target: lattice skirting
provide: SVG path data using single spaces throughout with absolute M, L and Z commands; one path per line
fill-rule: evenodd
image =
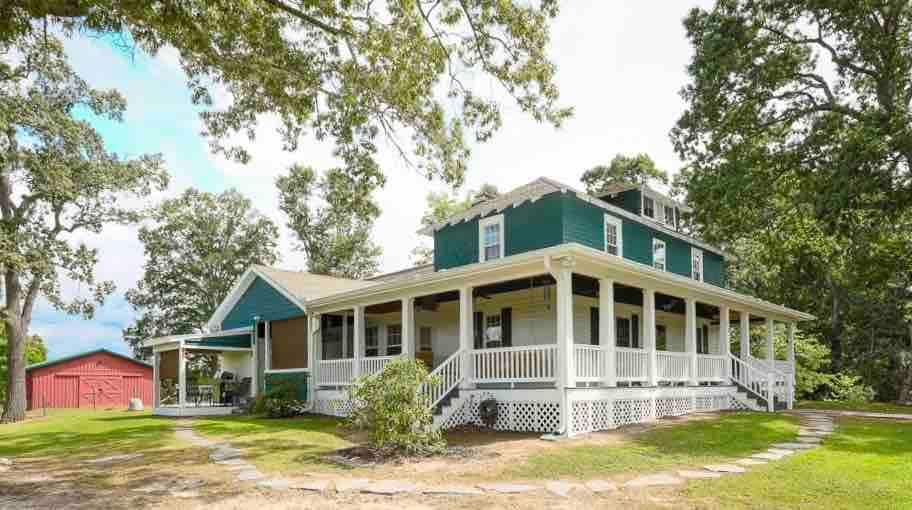
M 559 430 L 560 424 L 560 403 L 551 401 L 512 401 L 498 400 L 498 417 L 493 427 L 494 430 L 524 432 L 555 432 Z M 447 429 L 466 424 L 484 425 L 478 413 L 480 402 L 493 395 L 481 393 L 469 395 L 462 404 L 444 423 L 441 428 Z
M 342 417 L 346 417 L 350 414 L 352 407 L 351 401 L 347 399 L 316 399 L 314 402 L 313 413 Z
M 685 396 L 667 396 L 655 398 L 630 398 L 586 400 L 574 400 L 571 405 L 571 433 L 576 434 L 607 430 L 630 424 L 641 423 L 657 418 L 683 415 L 695 411 L 722 410 L 734 408 L 729 395 L 702 395 L 697 397 Z

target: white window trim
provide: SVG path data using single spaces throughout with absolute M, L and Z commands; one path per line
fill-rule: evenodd
M 662 203 L 663 212 L 662 217 L 662 221 L 665 225 L 671 227 L 669 228 L 675 229 L 676 225 L 676 207 L 672 204 L 666 203 Z M 671 223 L 668 222 L 668 218 L 666 214 L 666 209 L 670 208 L 672 213 L 671 218 Z
M 606 253 L 608 253 L 607 225 L 611 224 L 616 227 L 617 237 L 617 257 L 623 257 L 623 222 L 621 219 L 605 213 L 604 218 L 605 227 L 604 225 L 603 230 L 604 244 L 603 248 Z
M 668 256 L 667 247 L 666 243 L 662 240 L 657 238 L 653 238 L 652 247 L 652 267 L 659 270 L 656 266 L 656 256 L 655 258 L 657 244 L 661 244 L 662 248 L 663 258 L 662 260 L 663 264 L 662 271 L 668 271 Z
M 485 256 L 484 233 L 486 227 L 490 225 L 497 224 L 499 227 L 500 236 L 499 251 L 499 258 L 502 259 L 505 255 L 505 241 L 504 218 L 503 214 L 502 214 L 479 220 L 479 230 L 478 234 L 479 244 L 479 262 L 484 262 L 488 260 Z
M 387 324 L 385 330 L 386 337 L 385 352 L 388 357 L 390 348 L 391 347 L 398 346 L 400 350 L 400 354 L 402 354 L 402 348 L 403 344 L 402 339 L 402 326 L 401 322 L 396 324 Z M 399 326 L 399 339 L 398 343 L 394 344 L 389 341 L 394 336 L 390 333 L 390 329 L 395 326 Z
M 649 194 L 645 193 L 641 193 L 641 216 L 649 219 L 653 221 L 659 221 L 655 218 L 657 201 L 655 197 Z M 653 216 L 647 216 L 646 213 L 645 202 L 647 198 L 651 200 L 653 204 Z
M 699 254 L 699 279 L 693 278 L 703 283 L 705 277 L 704 268 L 704 255 L 703 250 L 693 247 L 691 247 L 691 277 L 694 278 L 693 271 L 693 261 L 695 256 Z

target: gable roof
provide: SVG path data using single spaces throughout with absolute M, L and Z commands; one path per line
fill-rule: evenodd
M 275 289 L 304 312 L 306 308 L 306 301 L 316 299 L 337 293 L 376 284 L 376 282 L 333 277 L 324 275 L 319 275 L 301 271 L 287 270 L 260 265 L 253 265 L 240 277 L 226 297 L 220 304 L 210 318 L 207 324 L 210 331 L 217 331 L 221 323 L 241 298 L 246 290 L 258 277 Z
M 86 351 L 71 355 L 30 365 L 25 368 L 28 370 L 37 369 L 62 363 L 76 359 L 101 353 L 105 353 L 131 362 L 151 368 L 151 364 L 133 358 L 104 348 L 94 349 L 95 350 Z
M 683 234 L 660 223 L 643 218 L 638 215 L 593 196 L 564 184 L 545 177 L 540 177 L 534 181 L 490 200 L 478 204 L 439 223 L 422 228 L 418 233 L 431 236 L 436 231 L 447 226 L 470 221 L 477 217 L 483 217 L 493 212 L 500 212 L 510 207 L 517 207 L 526 201 L 534 202 L 546 195 L 556 192 L 573 193 L 579 198 L 614 214 L 641 224 L 727 258 L 732 255 L 719 248 L 708 244 L 692 236 Z M 650 192 L 658 193 L 649 187 Z

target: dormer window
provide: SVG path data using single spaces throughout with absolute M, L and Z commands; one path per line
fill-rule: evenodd
M 503 215 L 499 215 L 484 219 L 479 222 L 479 261 L 482 262 L 498 259 L 504 257 L 504 240 Z
M 604 219 L 605 223 L 605 251 L 610 254 L 620 256 L 622 253 L 622 222 L 619 218 L 606 214 Z
M 675 207 L 668 205 L 664 205 L 664 223 L 674 229 L 676 225 L 675 218 Z
M 653 198 L 644 195 L 643 200 L 643 215 L 649 218 L 655 219 L 655 203 Z

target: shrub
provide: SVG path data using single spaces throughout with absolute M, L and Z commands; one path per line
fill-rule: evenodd
M 851 375 L 846 373 L 840 373 L 832 376 L 827 384 L 828 392 L 828 396 L 826 400 L 857 403 L 864 403 L 872 401 L 875 397 L 875 392 L 870 386 L 863 384 L 860 376 Z
M 283 381 L 276 384 L 265 393 L 257 396 L 250 411 L 254 414 L 264 415 L 269 418 L 286 418 L 298 416 L 305 414 L 307 407 L 307 402 L 299 400 L 295 398 L 295 389 L 292 383 Z
M 397 359 L 387 364 L 381 373 L 357 379 L 350 390 L 353 407 L 347 422 L 353 427 L 368 432 L 371 446 L 411 455 L 427 455 L 444 451 L 445 443 L 440 432 L 432 429 L 433 417 L 427 399 L 419 390 L 423 384 L 439 384 L 439 379 L 430 376 L 423 363 L 417 360 Z

